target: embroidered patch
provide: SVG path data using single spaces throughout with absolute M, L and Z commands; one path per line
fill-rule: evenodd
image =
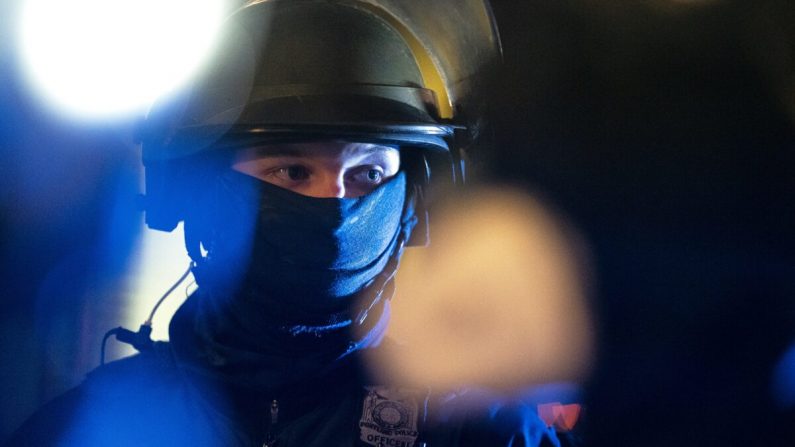
M 393 447 L 414 447 L 418 436 L 417 430 L 419 407 L 419 393 L 413 390 L 383 387 L 366 387 L 368 393 L 364 400 L 362 416 L 359 423 L 360 431 L 360 440 L 369 445 L 380 447 L 384 446 Z

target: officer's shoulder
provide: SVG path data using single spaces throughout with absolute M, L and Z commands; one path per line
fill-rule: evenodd
M 167 345 L 157 345 L 152 351 L 124 358 L 101 366 L 92 371 L 80 385 L 53 399 L 40 408 L 7 440 L 7 447 L 25 446 L 84 445 L 88 446 L 103 445 L 120 445 L 117 438 L 126 433 L 132 440 L 131 431 L 137 431 L 145 435 L 147 426 L 154 426 L 152 409 L 162 408 L 175 399 L 169 399 L 177 379 L 176 366 L 169 364 Z M 161 418 L 169 413 L 158 412 Z
M 150 350 L 104 364 L 89 372 L 82 386 L 84 392 L 91 393 L 99 392 L 103 393 L 122 394 L 135 393 L 145 390 L 150 392 L 154 389 L 171 387 L 180 377 L 168 343 L 158 341 Z

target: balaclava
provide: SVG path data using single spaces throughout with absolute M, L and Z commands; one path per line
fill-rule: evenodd
M 179 356 L 200 368 L 211 370 L 223 379 L 248 387 L 276 387 L 320 374 L 356 349 L 377 344 L 383 336 L 389 316 L 388 301 L 396 268 L 405 242 L 416 222 L 412 200 L 407 198 L 406 175 L 402 171 L 367 195 L 355 198 L 317 198 L 304 196 L 227 168 L 221 170 L 202 191 L 198 204 L 185 219 L 186 246 L 197 264 L 194 273 L 200 290 L 177 312 L 170 329 L 171 340 Z M 206 253 L 196 253 L 199 241 Z

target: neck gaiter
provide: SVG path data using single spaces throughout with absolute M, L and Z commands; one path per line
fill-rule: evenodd
M 376 297 L 391 279 L 405 241 L 416 221 L 411 204 L 406 206 L 406 178 L 402 172 L 367 195 L 356 198 L 314 198 L 301 195 L 229 169 L 220 175 L 203 200 L 206 205 L 197 213 L 186 218 L 186 244 L 201 242 L 206 252 L 193 271 L 200 289 L 176 314 L 170 329 L 172 343 L 179 356 L 223 379 L 249 387 L 273 387 L 319 374 L 351 351 L 380 342 L 388 320 L 388 302 Z M 373 307 L 355 336 L 351 330 L 362 308 Z

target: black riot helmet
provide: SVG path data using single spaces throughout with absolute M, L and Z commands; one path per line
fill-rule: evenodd
M 462 55 L 441 57 L 423 36 L 446 31 L 444 26 L 428 34 L 411 29 L 425 20 L 406 9 L 405 2 L 338 0 L 262 0 L 249 2 L 230 16 L 225 25 L 223 37 L 207 69 L 185 89 L 153 105 L 142 132 L 147 196 L 147 224 L 152 228 L 169 231 L 184 217 L 181 205 L 190 195 L 191 184 L 202 181 L 193 161 L 247 146 L 329 139 L 399 146 L 404 164 L 417 188 L 430 180 L 455 182 L 463 179 L 459 149 L 466 127 L 453 113 L 459 113 L 456 92 L 473 74 L 471 58 L 500 47 L 484 0 L 461 2 L 461 10 L 444 7 L 461 1 L 438 0 L 434 3 L 457 19 L 467 8 L 477 12 L 473 26 L 485 29 L 487 44 L 459 49 Z M 436 36 L 437 48 L 455 54 L 455 44 L 466 47 L 471 37 Z M 448 29 L 468 28 L 453 20 Z M 424 216 L 422 203 L 416 204 L 419 217 Z

